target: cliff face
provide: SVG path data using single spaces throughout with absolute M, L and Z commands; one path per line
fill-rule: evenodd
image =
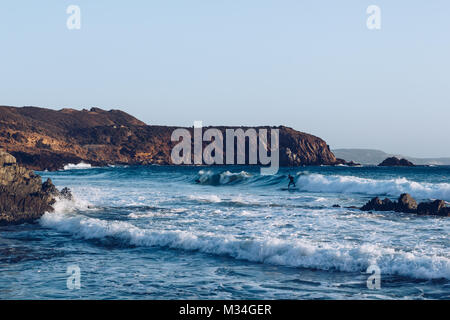
M 53 210 L 52 206 L 55 201 L 55 196 L 62 196 L 49 179 L 43 184 L 40 177 L 32 171 L 18 165 L 15 158 L 2 150 L 0 150 L 0 225 L 15 224 L 26 222 L 31 222 L 40 217 L 45 213 Z M 65 189 L 63 193 L 70 198 L 68 189 Z
M 176 142 L 171 142 L 171 133 L 178 127 L 156 126 L 150 126 L 119 110 L 106 111 L 96 108 L 80 111 L 69 109 L 63 109 L 59 111 L 33 107 L 26 107 L 20 108 L 0 106 L 0 145 L 17 158 L 17 162 L 31 169 L 42 170 L 56 170 L 69 163 L 78 163 L 82 161 L 96 165 L 119 164 L 171 164 L 171 151 Z M 285 127 L 277 127 L 280 131 L 280 165 L 285 166 L 316 165 L 324 164 L 333 165 L 346 162 L 335 158 L 325 141 L 317 137 Z

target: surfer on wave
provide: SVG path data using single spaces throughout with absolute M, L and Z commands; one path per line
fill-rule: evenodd
M 296 187 L 294 179 L 294 177 L 289 174 L 288 175 L 289 182 L 288 186 L 288 190 L 292 184 L 293 185 L 295 189 L 295 187 Z

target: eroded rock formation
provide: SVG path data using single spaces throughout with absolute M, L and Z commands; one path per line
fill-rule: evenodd
M 57 190 L 50 179 L 43 183 L 40 176 L 30 170 L 18 165 L 14 157 L 0 149 L 0 225 L 17 224 L 27 222 L 31 222 L 41 217 L 44 213 L 53 211 L 53 206 L 56 197 L 63 197 L 70 198 L 72 197 L 68 189 L 64 189 L 62 193 Z

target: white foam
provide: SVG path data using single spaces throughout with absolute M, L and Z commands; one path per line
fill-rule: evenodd
M 421 199 L 435 199 L 450 200 L 450 183 L 428 183 L 411 181 L 405 178 L 401 178 L 385 180 L 379 180 L 363 178 L 351 176 L 324 175 L 318 174 L 311 174 L 309 175 L 300 175 L 297 181 L 299 188 L 304 191 L 315 192 L 344 193 L 358 193 L 370 195 L 387 195 L 397 197 L 403 193 L 409 193 L 414 197 Z
M 64 166 L 64 170 L 78 170 L 89 169 L 94 168 L 88 163 L 81 162 L 77 164 L 68 164 Z
M 222 200 L 219 196 L 215 195 L 190 195 L 187 197 L 191 200 L 195 200 L 201 202 L 214 203 L 218 203 L 222 201 Z
M 450 278 L 450 259 L 444 256 L 430 255 L 425 255 L 415 252 L 406 252 L 373 244 L 367 244 L 359 246 L 335 243 L 331 244 L 313 242 L 301 239 L 291 240 L 269 239 L 240 240 L 228 235 L 220 235 L 195 231 L 165 231 L 140 228 L 130 223 L 119 221 L 108 221 L 60 212 L 45 213 L 40 222 L 42 226 L 56 229 L 86 239 L 97 239 L 114 238 L 121 242 L 136 246 L 165 247 L 227 256 L 248 261 L 278 265 L 326 270 L 336 270 L 350 272 L 364 272 L 369 265 L 376 264 L 381 268 L 382 274 L 393 274 L 423 279 Z

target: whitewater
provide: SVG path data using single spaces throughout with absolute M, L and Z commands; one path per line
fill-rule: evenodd
M 60 200 L 55 204 L 55 211 L 46 213 L 37 224 L 1 227 L 0 240 L 0 298 L 38 298 L 216 299 L 450 299 L 450 218 L 418 216 L 392 212 L 364 212 L 346 207 L 360 207 L 374 195 L 394 199 L 406 191 L 419 200 L 442 199 L 450 202 L 450 167 L 383 168 L 373 167 L 324 167 L 282 168 L 276 176 L 261 176 L 257 167 L 173 167 L 169 166 L 113 167 L 101 168 L 81 164 L 66 166 L 63 171 L 39 173 L 45 178 L 50 177 L 58 187 L 70 187 L 74 194 L 74 201 Z M 71 291 L 66 288 L 66 270 L 69 265 L 78 265 L 82 274 L 82 290 Z M 367 289 L 367 268 L 374 265 L 381 269 L 381 290 Z M 294 175 L 298 190 L 286 191 L 288 173 Z

